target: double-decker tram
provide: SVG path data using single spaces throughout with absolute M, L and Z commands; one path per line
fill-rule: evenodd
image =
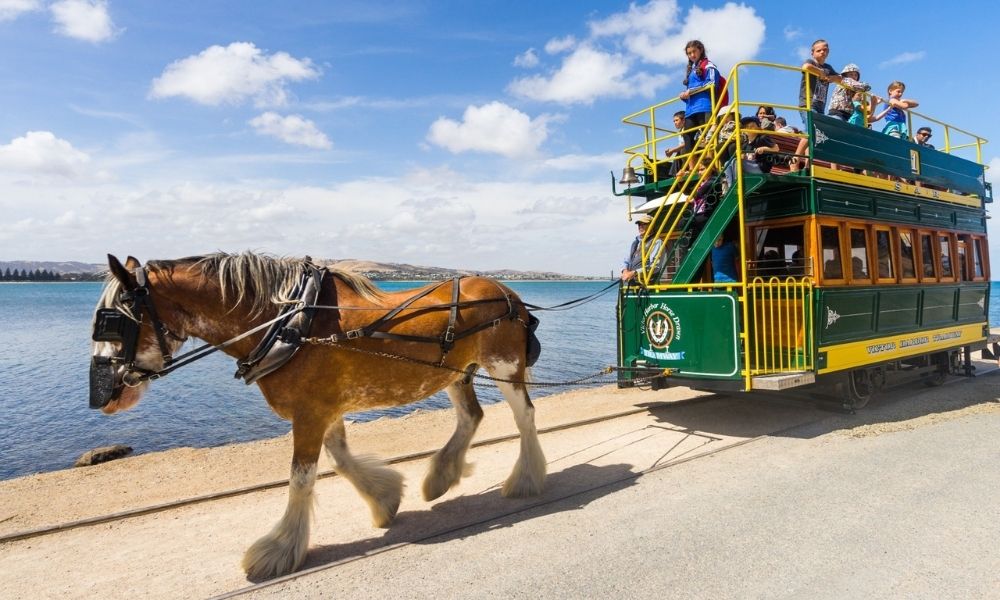
M 928 124 L 943 139 L 939 148 L 884 134 L 867 126 L 852 124 L 793 104 L 800 68 L 748 61 L 732 68 L 724 91 L 711 90 L 715 111 L 698 132 L 695 147 L 672 152 L 683 133 L 666 126 L 682 103 L 676 97 L 623 118 L 642 138 L 627 149 L 622 181 L 612 174 L 612 193 L 627 200 L 629 217 L 647 214 L 653 217 L 639 245 L 644 268 L 621 288 L 618 306 L 618 349 L 621 387 L 661 372 L 654 385 L 682 384 L 696 389 L 738 391 L 802 389 L 837 398 L 848 408 L 859 408 L 889 379 L 912 376 L 937 384 L 950 372 L 971 373 L 970 352 L 986 347 L 988 339 L 989 267 L 985 204 L 993 201 L 982 161 L 983 138 L 939 120 L 909 110 L 909 132 Z M 765 131 L 745 117 L 756 114 L 758 106 L 771 106 L 803 128 Z M 772 146 L 757 155 L 755 138 L 767 135 Z M 727 92 L 732 102 L 718 101 Z

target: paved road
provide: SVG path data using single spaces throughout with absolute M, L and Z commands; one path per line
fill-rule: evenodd
M 606 462 L 598 470 L 619 468 L 627 479 L 590 492 L 363 558 L 313 565 L 317 572 L 252 593 L 252 597 L 550 598 L 785 598 L 1000 598 L 1000 509 L 996 500 L 1000 484 L 1000 376 L 993 374 L 930 390 L 916 390 L 903 400 L 871 405 L 863 416 L 832 415 L 818 423 L 799 426 L 707 457 L 628 478 L 629 465 Z

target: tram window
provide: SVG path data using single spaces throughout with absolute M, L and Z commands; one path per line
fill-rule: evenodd
M 940 235 L 939 238 L 940 249 L 942 278 L 954 278 L 954 273 L 951 260 L 951 254 L 950 237 L 946 235 Z
M 912 231 L 899 231 L 900 241 L 901 269 L 901 278 L 905 278 L 915 279 L 916 275 L 914 261 L 914 252 Z
M 967 260 L 967 245 L 965 239 L 960 239 L 957 244 L 957 248 L 956 259 L 958 263 L 960 279 L 962 281 L 970 281 Z
M 799 224 L 793 226 L 757 228 L 754 233 L 755 251 L 754 271 L 758 276 L 773 276 L 804 275 L 804 239 L 803 226 Z
M 851 228 L 850 231 L 852 274 L 852 279 L 868 279 L 868 259 L 866 233 L 864 229 Z
M 973 238 L 973 250 L 972 254 L 973 264 L 973 270 L 974 278 L 979 279 L 984 278 L 984 273 L 982 255 L 982 240 L 978 238 Z
M 933 247 L 932 239 L 930 234 L 921 234 L 921 258 L 923 270 L 923 279 L 934 279 L 936 276 L 934 260 Z
M 890 235 L 889 230 L 875 230 L 878 268 L 877 275 L 879 279 L 890 279 L 894 278 L 894 273 Z M 912 260 L 911 262 L 911 270 L 912 268 Z
M 835 226 L 821 226 L 821 237 L 823 268 L 823 277 L 827 279 L 843 279 L 842 259 L 841 257 L 839 227 Z

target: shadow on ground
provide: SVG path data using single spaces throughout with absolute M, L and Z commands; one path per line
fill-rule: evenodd
M 389 531 L 382 536 L 344 544 L 333 544 L 311 548 L 303 569 L 320 568 L 355 559 L 403 544 L 436 544 L 477 535 L 481 533 L 550 514 L 581 509 L 594 500 L 633 485 L 641 474 L 634 472 L 632 466 L 625 464 L 599 466 L 581 464 L 550 474 L 543 495 L 527 499 L 509 499 L 501 497 L 499 489 L 492 489 L 473 495 L 463 495 L 439 503 L 426 510 L 400 512 Z

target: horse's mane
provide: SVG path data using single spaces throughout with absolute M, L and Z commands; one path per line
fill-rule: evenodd
M 249 302 L 249 311 L 258 316 L 274 305 L 294 301 L 290 296 L 304 269 L 312 263 L 305 259 L 278 257 L 246 251 L 238 254 L 217 253 L 174 260 L 150 260 L 145 266 L 152 271 L 167 271 L 183 267 L 200 270 L 205 276 L 217 278 L 222 294 L 223 301 L 231 301 L 234 307 L 245 301 Z M 340 279 L 363 298 L 375 302 L 384 295 L 370 280 L 362 276 L 336 269 L 327 269 L 336 277 Z M 113 276 L 109 275 L 99 303 L 100 307 L 113 307 L 130 313 L 117 299 L 121 285 Z

